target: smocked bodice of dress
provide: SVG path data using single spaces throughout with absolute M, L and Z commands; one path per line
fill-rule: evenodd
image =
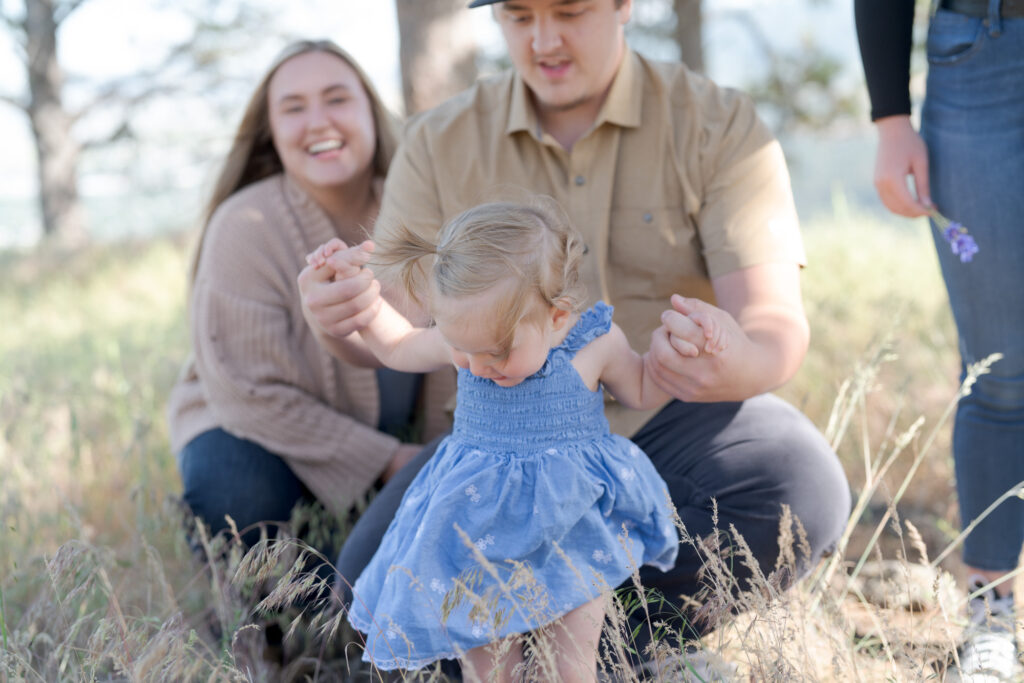
M 525 455 L 550 448 L 578 446 L 610 434 L 605 414 L 602 390 L 589 391 L 571 362 L 577 351 L 608 330 L 613 308 L 601 302 L 583 313 L 561 344 L 551 349 L 545 363 L 538 372 L 512 387 L 501 387 L 489 379 L 480 378 L 463 368 L 459 368 L 457 400 L 452 440 L 460 444 L 492 452 Z

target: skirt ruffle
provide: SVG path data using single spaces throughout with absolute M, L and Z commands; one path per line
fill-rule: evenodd
M 356 582 L 349 619 L 367 638 L 364 658 L 382 669 L 416 669 L 438 659 L 457 658 L 467 651 L 514 633 L 524 633 L 549 623 L 627 580 L 632 569 L 647 564 L 666 570 L 674 565 L 679 543 L 665 485 L 644 453 L 624 437 L 609 435 L 580 447 L 553 448 L 530 454 L 487 453 L 447 440 L 414 479 L 375 556 Z

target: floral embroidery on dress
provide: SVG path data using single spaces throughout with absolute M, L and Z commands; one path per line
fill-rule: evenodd
M 554 448 L 550 448 L 545 451 L 546 454 L 551 455 L 557 455 L 558 451 Z
M 593 552 L 592 557 L 595 561 L 602 563 L 607 564 L 611 562 L 613 558 L 611 554 L 601 549 L 598 549 Z
M 630 456 L 634 457 L 638 457 L 642 452 L 640 448 L 635 444 L 631 444 L 628 452 Z
M 494 536 L 490 534 L 485 535 L 487 536 L 477 539 L 475 542 L 476 547 L 481 551 L 485 550 L 488 546 L 494 545 L 495 541 Z
M 444 582 L 437 578 L 431 579 L 430 586 L 431 590 L 439 594 L 445 594 L 447 591 Z
M 619 473 L 623 481 L 632 481 L 637 479 L 637 475 L 634 469 L 627 467 L 622 467 Z
M 477 487 L 474 485 L 469 485 L 465 490 L 465 494 L 469 497 L 471 501 L 475 503 L 480 502 L 481 496 L 478 491 Z

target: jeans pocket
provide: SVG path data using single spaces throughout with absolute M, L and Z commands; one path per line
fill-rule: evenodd
M 941 9 L 936 12 L 929 26 L 926 45 L 927 59 L 930 65 L 951 65 L 963 62 L 979 51 L 987 38 L 983 19 Z

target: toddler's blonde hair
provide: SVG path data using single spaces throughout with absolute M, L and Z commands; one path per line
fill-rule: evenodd
M 427 304 L 433 314 L 437 296 L 456 299 L 480 294 L 500 285 L 505 288 L 495 311 L 489 311 L 495 322 L 496 341 L 503 355 L 509 352 L 517 325 L 543 313 L 549 305 L 576 313 L 586 304 L 586 290 L 578 275 L 585 248 L 581 237 L 557 203 L 549 197 L 538 196 L 525 203 L 503 201 L 480 204 L 454 217 L 440 231 L 436 244 L 401 225 L 393 238 L 381 240 L 373 262 L 384 267 L 384 273 L 395 273 L 407 295 L 418 304 L 423 303 L 423 280 L 425 275 L 430 294 Z M 424 257 L 431 257 L 430 267 L 424 267 Z

